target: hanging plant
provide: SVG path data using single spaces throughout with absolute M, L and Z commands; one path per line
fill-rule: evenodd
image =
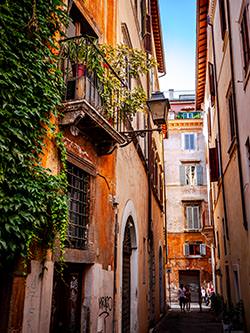
M 88 36 L 83 36 L 73 39 L 65 40 L 62 45 L 62 59 L 70 59 L 71 64 L 77 63 L 86 65 L 88 72 L 96 74 L 100 83 L 99 92 L 102 100 L 105 113 L 111 117 L 118 111 L 121 118 L 128 116 L 133 116 L 136 112 L 144 110 L 146 101 L 146 95 L 144 91 L 140 86 L 128 87 L 129 81 L 139 79 L 140 76 L 146 74 L 153 68 L 157 66 L 155 59 L 148 56 L 144 51 L 137 49 L 132 49 L 127 46 L 122 44 L 115 47 L 104 44 L 98 44 L 97 40 Z

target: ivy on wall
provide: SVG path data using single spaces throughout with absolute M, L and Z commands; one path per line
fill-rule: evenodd
M 57 107 L 60 103 L 64 86 L 60 72 L 57 68 L 57 60 L 55 37 L 66 22 L 67 16 L 60 0 L 22 0 L 3 0 L 0 5 L 0 41 L 1 45 L 0 54 L 0 165 L 0 263 L 4 260 L 12 260 L 20 256 L 28 259 L 33 245 L 45 249 L 52 247 L 56 236 L 59 235 L 63 247 L 66 234 L 67 222 L 67 196 L 66 192 L 67 180 L 63 166 L 60 174 L 54 176 L 49 170 L 44 168 L 41 163 L 44 147 L 44 139 L 49 136 L 52 141 L 59 143 L 59 150 L 63 159 L 64 148 L 61 143 L 60 135 L 56 131 L 56 126 L 51 126 L 51 120 L 53 116 L 57 117 Z

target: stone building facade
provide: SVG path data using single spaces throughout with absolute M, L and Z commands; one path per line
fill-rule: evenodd
M 192 301 L 198 301 L 198 288 L 202 286 L 207 287 L 207 283 L 212 282 L 212 274 L 211 251 L 213 247 L 212 234 L 213 232 L 208 213 L 206 162 L 206 147 L 205 138 L 203 134 L 203 125 L 202 112 L 195 110 L 194 94 L 186 94 L 184 93 L 176 97 L 174 94 L 170 100 L 170 106 L 168 136 L 164 143 L 165 154 L 167 209 L 167 245 L 168 249 L 167 264 L 167 302 L 178 301 L 178 289 L 180 284 L 189 285 L 191 289 L 192 297 Z
M 209 160 L 210 173 L 209 184 L 211 216 L 214 222 L 216 241 L 216 284 L 218 293 L 222 295 L 227 306 L 236 307 L 241 314 L 241 319 L 244 323 L 245 329 L 250 330 L 250 298 L 249 229 L 250 218 L 249 211 L 249 138 L 250 120 L 248 111 L 250 98 L 249 73 L 250 26 L 249 19 L 250 14 L 248 1 L 198 1 L 197 16 L 197 72 L 197 85 L 196 89 L 197 101 L 196 107 L 204 109 L 208 146 L 209 150 L 207 155 Z M 209 18 L 208 22 L 205 16 Z

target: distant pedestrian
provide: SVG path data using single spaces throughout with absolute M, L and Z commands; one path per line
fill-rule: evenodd
M 185 311 L 185 289 L 183 285 L 184 284 L 180 284 L 180 287 L 178 291 L 179 301 L 181 311 Z
M 191 297 L 191 292 L 189 286 L 186 286 L 185 289 L 186 289 L 185 292 L 185 299 L 186 309 L 189 313 L 190 309 Z
M 200 309 L 200 312 L 202 312 L 202 294 L 200 286 L 198 289 L 198 301 Z

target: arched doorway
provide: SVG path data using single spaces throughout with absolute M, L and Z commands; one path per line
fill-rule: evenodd
M 136 243 L 136 234 L 133 219 L 130 215 L 127 220 L 124 232 L 123 245 L 122 275 L 122 333 L 133 332 L 135 331 L 134 327 L 134 320 L 131 315 L 134 306 L 136 294 L 135 290 L 134 279 L 133 277 L 135 273 L 136 256 L 135 254 L 137 246 Z

